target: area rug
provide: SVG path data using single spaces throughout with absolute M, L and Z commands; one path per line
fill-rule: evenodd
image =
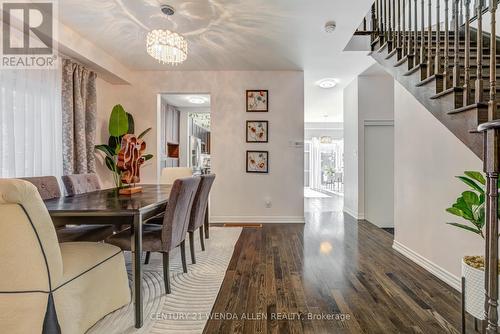
M 175 333 L 202 333 L 221 286 L 236 243 L 243 228 L 235 228 L 211 227 L 210 232 L 210 239 L 205 239 L 206 250 L 202 253 L 199 241 L 199 234 L 195 233 L 196 256 L 197 264 L 191 264 L 188 243 L 186 239 L 186 255 L 188 263 L 188 274 L 183 274 L 179 249 L 174 250 L 171 254 L 171 294 L 166 295 L 164 288 L 161 254 L 152 254 L 150 264 L 144 265 L 143 280 L 144 312 L 144 326 L 140 329 L 134 329 L 134 308 L 132 304 L 126 306 L 110 314 L 101 320 L 87 332 L 93 334 L 160 333 L 164 334 Z M 125 254 L 130 281 L 132 276 L 131 269 L 130 253 L 126 252 Z

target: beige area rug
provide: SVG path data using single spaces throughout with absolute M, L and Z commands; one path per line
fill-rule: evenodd
M 153 253 L 149 265 L 144 265 L 143 277 L 144 325 L 141 329 L 134 329 L 134 309 L 132 304 L 114 312 L 101 320 L 86 333 L 95 334 L 150 333 L 160 333 L 164 334 L 173 333 L 202 333 L 221 286 L 236 243 L 243 228 L 227 227 L 211 227 L 210 232 L 210 239 L 205 239 L 206 250 L 202 253 L 199 241 L 199 233 L 195 233 L 196 258 L 197 264 L 191 264 L 188 242 L 186 238 L 186 254 L 188 265 L 188 274 L 183 274 L 179 247 L 171 253 L 171 294 L 165 295 L 163 279 L 161 254 Z M 130 253 L 125 254 L 130 279 L 131 277 Z

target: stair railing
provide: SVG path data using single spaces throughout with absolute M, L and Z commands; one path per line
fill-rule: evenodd
M 497 53 L 496 38 L 490 38 L 489 71 L 489 95 L 485 93 L 484 68 L 484 57 L 483 15 L 490 15 L 490 36 L 496 36 L 496 13 L 499 0 L 490 0 L 486 8 L 484 0 L 474 0 L 475 6 L 471 11 L 471 0 L 435 0 L 435 23 L 432 19 L 433 15 L 432 0 L 427 0 L 427 17 L 424 6 L 425 0 L 420 1 L 420 22 L 418 22 L 418 0 L 375 0 L 372 10 L 372 42 L 378 42 L 381 46 L 387 43 L 388 51 L 397 55 L 398 61 L 407 60 L 409 68 L 415 69 L 419 65 L 423 65 L 422 78 L 431 76 L 442 77 L 444 90 L 453 88 L 456 92 L 463 92 L 463 99 L 460 103 L 464 106 L 475 104 L 478 108 L 488 104 L 487 122 L 482 124 L 477 129 L 484 134 L 483 154 L 484 168 L 486 174 L 485 281 L 485 325 L 487 334 L 497 333 L 498 324 L 498 230 L 498 182 L 500 170 L 500 117 L 496 97 Z M 470 22 L 477 19 L 477 34 L 472 35 Z M 470 48 L 473 42 L 477 47 L 474 60 Z M 444 22 L 441 22 L 440 8 L 444 1 Z M 444 24 L 444 37 L 441 32 L 441 24 Z M 474 75 L 471 64 L 476 66 Z

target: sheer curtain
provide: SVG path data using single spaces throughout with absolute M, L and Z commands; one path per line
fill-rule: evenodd
M 15 177 L 53 175 L 57 176 L 62 175 L 61 102 L 61 70 L 0 70 L 0 177 Z

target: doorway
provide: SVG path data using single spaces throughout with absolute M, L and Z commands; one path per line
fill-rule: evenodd
M 394 125 L 392 121 L 383 121 L 379 122 L 365 122 L 364 141 L 364 194 L 365 220 L 381 228 L 390 230 L 394 228 Z
M 159 171 L 164 168 L 173 167 L 188 167 L 192 169 L 194 174 L 209 174 L 211 170 L 211 101 L 210 94 L 191 94 L 165 93 L 159 95 L 159 118 L 160 122 L 159 127 Z

